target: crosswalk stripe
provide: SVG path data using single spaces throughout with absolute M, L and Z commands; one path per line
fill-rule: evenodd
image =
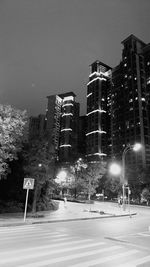
M 30 230 L 36 229 L 34 230 L 38 229 L 34 226 L 30 225 L 29 226 L 27 225 L 25 226 L 18 226 L 12 227 L 14 226 L 10 227 L 1 227 L 0 229 L 0 233 L 7 232 L 12 232 L 22 230 L 20 231 L 24 230 L 28 230 L 32 229 Z
M 68 234 L 55 234 L 55 235 L 51 233 L 39 233 L 41 234 L 37 233 L 39 234 L 36 233 L 36 235 L 31 234 L 29 235 L 24 234 L 26 235 L 17 235 L 13 236 L 14 237 L 17 239 L 21 239 L 27 237 L 27 238 L 32 237 L 32 239 L 36 239 L 40 237 L 49 238 L 54 238 L 54 237 L 56 238 L 68 236 Z M 6 236 L 8 237 L 0 237 L 0 239 L 1 241 L 10 240 L 10 238 L 12 238 L 12 236 Z
M 51 259 L 39 261 L 37 262 L 27 264 L 19 265 L 19 267 L 43 267 L 44 265 L 48 265 L 49 267 L 49 265 L 61 262 L 62 263 L 64 261 L 76 259 L 87 256 L 89 256 L 101 253 L 107 251 L 107 252 L 116 250 L 121 248 L 121 246 L 112 246 L 114 247 L 105 248 L 101 248 L 90 251 L 78 253 L 76 254 L 72 254 L 67 256 L 59 257 Z
M 2 237 L 6 236 L 6 234 L 9 236 L 14 236 L 18 234 L 19 235 L 23 234 L 28 235 L 32 235 L 30 234 L 34 235 L 41 234 L 46 234 L 47 233 L 52 235 L 57 234 L 61 234 L 57 232 L 53 232 L 41 231 L 37 232 L 39 231 L 34 232 L 36 231 L 22 231 L 20 232 L 10 232 L 12 233 L 7 232 L 3 233 L 4 234 L 0 233 L 0 237 Z
M 126 264 L 128 263 L 124 264 L 119 265 L 119 267 L 135 267 L 139 265 L 150 261 L 150 256 L 146 256 L 132 261 L 129 262 L 131 263 Z M 150 264 L 149 265 L 150 267 Z
M 150 233 L 138 233 L 139 236 L 150 237 Z
M 89 239 L 85 239 L 87 240 L 83 239 L 79 240 L 68 241 L 70 239 L 72 240 L 72 237 L 70 237 L 66 239 L 65 240 L 66 241 L 62 243 L 44 245 L 36 247 L 31 247 L 20 249 L 11 250 L 9 253 L 9 257 L 10 257 L 12 253 L 13 255 L 16 254 L 25 252 L 30 251 L 34 251 L 35 249 L 35 251 L 48 248 L 53 248 L 57 247 L 58 248 L 60 246 L 73 245 L 87 242 L 91 242 L 93 240 Z M 0 257 L 4 256 L 6 254 L 7 256 L 8 252 L 9 251 L 5 251 L 5 252 L 0 253 Z M 64 241 L 64 240 L 65 239 L 60 239 L 59 241 Z M 102 242 L 100 242 L 104 244 L 106 243 Z
M 38 255 L 36 251 L 30 255 L 28 254 L 28 259 L 38 258 L 42 256 L 44 256 L 56 254 L 64 252 L 74 251 L 75 250 L 87 248 L 90 248 L 102 245 L 105 243 L 103 242 L 96 242 L 92 244 L 83 244 L 71 247 L 71 246 L 66 248 L 62 248 L 58 249 L 58 248 L 54 250 L 49 250 L 53 248 L 53 245 L 49 245 L 47 252 L 46 250 L 38 252 Z M 18 255 L 16 256 L 3 259 L 1 259 L 0 263 L 8 263 L 14 261 L 15 261 L 15 263 L 21 260 L 25 260 L 27 256 L 26 256 L 27 254 L 25 254 L 21 256 Z M 70 245 L 72 245 L 72 242 L 70 242 Z M 86 241 L 85 239 L 84 242 Z M 79 241 L 78 243 L 80 243 Z
M 132 250 L 127 252 L 117 253 L 116 255 L 110 256 L 107 255 L 106 257 L 103 257 L 99 259 L 83 262 L 78 264 L 74 264 L 69 267 L 89 267 L 94 265 L 99 264 L 113 260 L 117 259 L 121 257 L 124 257 L 132 255 L 138 252 L 138 250 Z M 123 266 L 126 267 L 126 266 L 127 265 Z

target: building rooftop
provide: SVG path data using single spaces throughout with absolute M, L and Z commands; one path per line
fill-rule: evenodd
M 109 69 L 113 69 L 111 67 L 102 62 L 98 60 L 95 61 L 91 64 L 88 66 L 94 66 L 92 65 L 98 64 L 103 66 Z
M 143 41 L 135 36 L 135 35 L 132 34 L 130 35 L 120 43 L 123 44 L 127 42 L 131 39 L 135 39 L 136 41 L 140 42 L 144 45 L 146 45 Z

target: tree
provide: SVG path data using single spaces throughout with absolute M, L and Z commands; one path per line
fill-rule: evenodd
M 84 160 L 80 159 L 76 162 L 75 166 L 76 170 L 76 175 L 77 177 L 75 183 L 76 190 L 77 192 L 81 192 L 85 194 L 87 196 L 88 200 L 90 200 L 92 195 L 96 192 L 96 189 L 98 186 L 99 181 L 105 173 L 106 171 L 106 166 L 105 162 L 101 161 L 102 162 L 97 162 L 93 163 L 87 162 Z
M 142 168 L 136 167 L 138 168 L 132 169 L 128 167 L 128 169 L 126 171 L 126 176 L 129 186 L 131 190 L 131 198 L 135 200 L 136 199 L 140 204 L 141 197 L 141 193 L 143 188 L 147 185 L 148 185 L 148 181 L 147 176 L 149 179 L 149 173 L 148 169 L 146 170 Z
M 24 154 L 25 165 L 24 168 L 26 175 L 35 179 L 35 186 L 33 195 L 32 210 L 34 212 L 36 212 L 37 204 L 37 202 L 41 200 L 45 201 L 47 197 L 47 202 L 49 199 L 49 194 L 51 193 L 55 183 L 53 177 L 54 179 L 55 164 L 54 151 L 49 147 L 49 143 L 45 140 L 38 139 L 33 141 L 25 148 L 23 155 Z
M 27 116 L 26 111 L 22 111 L 14 108 L 9 105 L 1 105 L 0 103 L 0 175 L 2 175 L 6 173 L 8 169 L 8 162 L 13 160 L 17 158 L 17 152 L 21 149 L 23 136 L 25 125 L 27 121 Z
M 141 196 L 143 199 L 147 201 L 147 206 L 149 204 L 150 198 L 150 190 L 148 188 L 144 188 L 141 194 Z
M 103 178 L 105 179 L 102 179 L 103 185 L 103 187 L 105 191 L 105 195 L 107 195 L 108 199 L 110 199 L 118 197 L 118 194 L 122 194 L 122 185 L 120 179 L 120 177 L 116 177 L 111 175 L 111 176 L 107 173 Z

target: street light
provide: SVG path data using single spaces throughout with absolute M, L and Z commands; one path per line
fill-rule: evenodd
M 125 159 L 126 153 L 130 150 L 132 150 L 136 152 L 140 150 L 142 147 L 143 146 L 139 143 L 137 143 L 133 145 L 129 145 L 126 147 L 125 148 L 123 151 L 122 158 L 122 173 L 123 189 L 123 210 L 125 210 L 125 185 L 127 185 L 127 182 L 125 180 Z
M 116 163 L 112 163 L 109 168 L 109 172 L 113 175 L 118 176 L 120 173 L 121 175 L 121 166 L 120 165 Z

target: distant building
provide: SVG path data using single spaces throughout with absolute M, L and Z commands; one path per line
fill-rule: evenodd
M 45 124 L 45 115 L 41 114 L 39 116 L 35 117 L 31 116 L 29 119 L 29 139 L 30 141 L 37 138 L 42 137 L 43 137 L 45 130 L 46 125 Z
M 59 160 L 62 162 L 69 162 L 75 160 L 77 156 L 78 150 L 78 130 L 79 112 L 80 108 L 79 104 L 75 100 L 75 96 L 76 96 L 73 92 L 69 92 L 64 94 L 59 95 L 59 96 L 62 100 L 61 118 L 60 127 L 60 135 L 59 154 Z
M 47 137 L 51 148 L 54 152 L 55 154 L 55 156 L 58 160 L 59 148 L 60 134 L 60 130 L 61 124 L 60 126 L 61 118 L 62 101 L 62 98 L 57 95 L 52 95 L 47 97 L 48 98 L 48 102 L 46 112 L 46 137 Z
M 36 117 L 30 117 L 29 130 L 29 139 L 30 141 L 40 137 L 46 138 L 48 140 L 50 149 L 55 155 L 55 159 L 60 162 L 66 163 L 75 160 L 78 156 L 78 138 L 79 116 L 79 112 L 80 108 L 79 103 L 77 103 L 75 99 L 76 95 L 72 92 L 68 92 L 63 94 L 57 95 L 53 95 L 47 96 L 48 101 L 45 115 L 40 115 Z
M 117 158 L 121 158 L 122 153 L 125 147 L 130 144 L 131 145 L 138 142 L 142 144 L 143 148 L 140 153 L 133 153 L 133 151 L 129 151 L 126 160 L 129 163 L 135 166 L 143 166 L 150 165 L 150 96 L 150 46 L 145 44 L 145 43 L 133 35 L 131 35 L 122 42 L 123 46 L 122 59 L 121 63 L 112 71 L 112 80 L 113 84 L 112 89 L 112 117 L 111 121 L 112 137 L 112 155 Z
M 87 116 L 83 115 L 85 116 L 81 116 L 79 117 L 78 126 L 78 153 L 79 157 L 85 157 L 86 153 L 86 139 L 87 123 Z
M 111 152 L 111 130 L 110 126 L 111 114 L 111 68 L 105 64 L 99 61 L 96 61 L 90 65 L 90 70 L 89 81 L 87 85 L 87 121 L 86 144 L 86 154 L 88 159 L 95 160 L 99 160 L 105 158 L 110 157 Z

